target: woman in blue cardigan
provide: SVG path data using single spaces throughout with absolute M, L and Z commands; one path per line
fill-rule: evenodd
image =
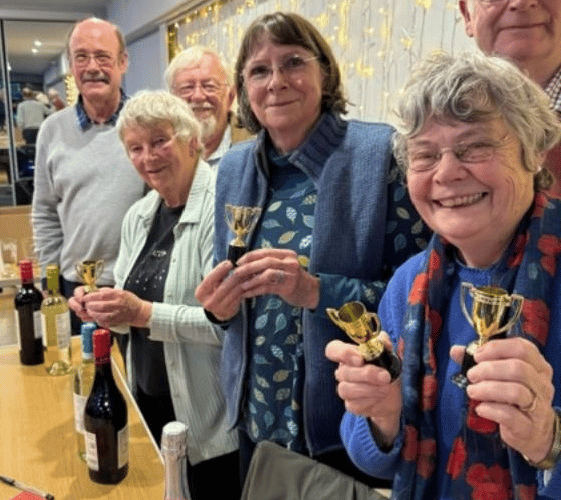
M 378 309 L 381 323 L 404 360 L 401 377 L 392 383 L 386 370 L 363 363 L 355 345 L 334 341 L 328 345 L 327 356 L 340 363 L 336 373 L 339 393 L 348 409 L 341 426 L 343 440 L 351 458 L 363 471 L 380 478 L 393 478 L 393 498 L 423 500 L 494 499 L 541 500 L 561 498 L 561 372 L 559 368 L 561 296 L 561 202 L 544 195 L 553 178 L 541 165 L 549 149 L 558 142 L 561 130 L 543 91 L 509 62 L 472 53 L 455 59 L 441 52 L 421 62 L 400 97 L 398 112 L 400 123 L 394 151 L 406 170 L 408 190 L 418 211 L 435 233 L 426 249 L 399 268 L 390 281 Z M 489 319 L 490 304 L 509 294 L 523 297 L 520 319 L 516 320 L 516 307 L 508 307 L 504 319 L 514 322 L 505 339 Z M 476 363 L 467 365 L 467 390 L 458 375 L 464 355 Z M 468 318 L 485 334 L 492 338 L 481 344 Z M 476 310 L 470 295 L 481 299 Z M 494 290 L 495 295 L 482 296 L 481 291 Z M 462 312 L 461 303 L 467 304 L 468 317 Z
M 326 343 L 342 334 L 325 316 L 325 307 L 338 307 L 348 300 L 362 300 L 374 309 L 393 269 L 423 246 L 427 232 L 408 200 L 391 153 L 391 128 L 387 125 L 342 120 L 347 104 L 342 92 L 339 68 L 327 43 L 309 22 L 295 14 L 276 13 L 257 18 L 244 35 L 236 66 L 236 80 L 240 120 L 257 138 L 232 148 L 220 164 L 217 181 L 215 227 L 215 267 L 195 293 L 214 321 L 221 323 L 226 332 L 222 362 L 222 374 L 231 425 L 240 429 L 242 459 L 247 468 L 255 443 L 269 439 L 285 447 L 358 475 L 346 456 L 337 429 L 344 407 L 334 394 L 333 366 L 323 354 Z M 248 235 L 249 251 L 234 264 L 227 260 L 228 245 L 235 238 L 225 221 L 225 205 L 261 207 L 261 214 L 255 229 Z

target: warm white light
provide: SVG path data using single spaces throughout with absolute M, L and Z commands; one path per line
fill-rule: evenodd
M 31 50 L 31 52 L 34 54 L 36 54 L 40 51 L 35 47 L 34 46 Z
M 35 40 L 34 43 L 35 47 L 40 47 L 42 46 L 42 42 L 38 40 Z

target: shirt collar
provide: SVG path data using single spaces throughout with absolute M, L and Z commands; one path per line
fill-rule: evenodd
M 229 124 L 225 130 L 221 141 L 218 147 L 206 160 L 206 162 L 213 167 L 217 166 L 222 158 L 226 152 L 230 149 L 232 141 L 231 136 L 231 129 Z
M 93 122 L 87 114 L 83 104 L 83 99 L 81 95 L 79 95 L 76 104 L 77 119 L 79 127 L 85 132 L 93 126 L 95 122 Z M 120 99 L 119 104 L 116 111 L 104 123 L 108 125 L 114 126 L 117 120 L 119 114 L 127 98 L 126 94 L 124 93 L 123 89 L 120 89 Z
M 548 83 L 544 90 L 550 99 L 551 107 L 556 111 L 561 113 L 561 66 Z

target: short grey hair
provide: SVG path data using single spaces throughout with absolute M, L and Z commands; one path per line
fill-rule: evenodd
M 444 120 L 457 120 L 463 122 L 480 122 L 499 118 L 514 131 L 521 143 L 524 167 L 533 172 L 539 155 L 551 149 L 561 139 L 561 126 L 557 116 L 550 106 L 548 98 L 540 87 L 506 59 L 494 56 L 486 56 L 478 52 L 467 52 L 455 57 L 438 50 L 422 60 L 413 69 L 410 77 L 398 99 L 396 131 L 393 140 L 394 155 L 405 172 L 408 164 L 407 141 L 417 135 L 431 117 Z M 552 178 L 550 173 L 544 169 L 540 169 L 535 178 L 535 189 L 547 189 L 551 184 Z
M 117 120 L 116 127 L 120 140 L 124 143 L 124 136 L 128 128 L 137 126 L 145 128 L 152 128 L 168 122 L 179 138 L 184 141 L 195 137 L 200 143 L 201 133 L 201 126 L 187 103 L 183 100 L 164 90 L 144 90 L 138 92 L 125 102 Z
M 172 91 L 175 77 L 177 72 L 197 65 L 206 54 L 216 58 L 226 78 L 226 83 L 231 87 L 233 82 L 232 71 L 222 56 L 210 48 L 199 45 L 194 45 L 178 53 L 172 60 L 165 71 L 164 76 L 167 87 L 169 91 Z

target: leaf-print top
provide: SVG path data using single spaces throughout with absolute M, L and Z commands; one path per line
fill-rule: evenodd
M 304 375 L 301 308 L 290 305 L 275 295 L 265 295 L 252 300 L 249 307 L 250 355 L 247 396 L 248 405 L 245 412 L 245 426 L 250 437 L 256 442 L 266 439 L 274 441 L 290 449 L 301 452 L 306 451 L 303 424 L 302 410 Z M 306 269 L 312 243 L 312 230 L 317 196 L 313 182 L 297 169 L 289 165 L 283 165 L 275 177 L 262 221 L 256 232 L 255 248 L 275 247 L 297 251 L 300 264 Z

